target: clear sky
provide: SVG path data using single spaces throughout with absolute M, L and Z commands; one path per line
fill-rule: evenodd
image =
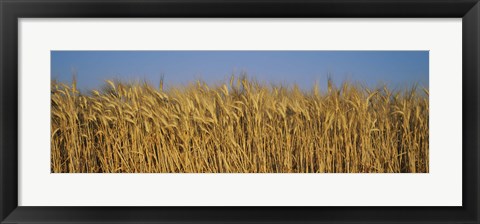
M 320 88 L 325 88 L 329 75 L 338 84 L 346 80 L 361 83 L 372 87 L 384 83 L 393 88 L 402 88 L 417 83 L 421 86 L 428 88 L 429 82 L 429 51 L 423 51 L 51 51 L 51 78 L 64 82 L 71 82 L 73 71 L 77 74 L 78 87 L 83 90 L 98 88 L 107 79 L 136 80 L 146 80 L 157 86 L 163 73 L 165 85 L 169 86 L 188 83 L 200 78 L 208 83 L 215 83 L 228 80 L 232 73 L 239 74 L 243 71 L 260 81 L 289 84 L 296 83 L 303 89 L 310 89 L 316 81 L 320 84 Z

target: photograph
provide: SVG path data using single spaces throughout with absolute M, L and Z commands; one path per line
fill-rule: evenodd
M 50 54 L 51 89 L 50 98 L 50 173 L 429 173 L 429 51 L 339 51 L 251 50 L 114 50 L 52 50 Z
M 159 0 L 137 1 L 48 0 L 22 1 L 0 0 L 0 43 L 0 99 L 0 223 L 188 223 L 283 224 L 306 223 L 358 224 L 375 223 L 450 223 L 480 224 L 480 140 L 480 0 L 413 0 L 405 1 L 385 0 L 363 1 L 340 0 L 224 1 L 173 1 Z

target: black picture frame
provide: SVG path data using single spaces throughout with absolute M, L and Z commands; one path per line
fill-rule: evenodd
M 120 0 L 116 1 L 68 0 L 0 0 L 1 29 L 0 80 L 1 85 L 0 100 L 0 223 L 479 223 L 479 169 L 480 159 L 478 150 L 479 136 L 478 110 L 479 106 L 480 38 L 480 5 L 477 0 L 299 0 L 176 0 Z M 18 206 L 18 112 L 18 18 L 66 18 L 83 17 L 93 18 L 152 17 L 203 17 L 224 18 L 231 17 L 286 18 L 299 17 L 398 18 L 462 18 L 463 72 L 462 78 L 463 92 L 462 112 L 463 116 L 463 184 L 463 206 L 459 207 L 30 207 Z

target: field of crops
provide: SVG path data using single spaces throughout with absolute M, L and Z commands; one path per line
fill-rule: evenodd
M 89 92 L 78 92 L 75 81 L 68 85 L 52 81 L 51 94 L 51 171 L 55 173 L 293 173 L 424 173 L 429 172 L 429 105 L 427 89 L 412 88 L 399 91 L 391 91 L 385 87 L 372 89 L 349 83 L 337 86 L 329 82 L 328 89 L 321 92 L 316 85 L 308 92 L 293 86 L 267 85 L 259 83 L 244 76 L 232 78 L 224 84 L 211 86 L 199 81 L 194 84 L 164 89 L 162 83 L 157 87 L 144 83 L 127 83 L 108 81 L 102 89 Z

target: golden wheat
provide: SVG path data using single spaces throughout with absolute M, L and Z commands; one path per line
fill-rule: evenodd
M 394 92 L 385 87 L 370 89 L 346 83 L 338 88 L 330 82 L 327 91 L 321 93 L 316 85 L 311 91 L 302 91 L 298 87 L 272 86 L 263 85 L 244 76 L 236 78 L 232 76 L 229 83 L 211 87 L 200 81 L 189 86 L 164 90 L 162 82 L 158 89 L 146 84 L 130 84 L 108 81 L 103 90 L 94 90 L 87 94 L 82 94 L 77 90 L 75 81 L 70 85 L 52 82 L 51 105 L 51 171 L 57 173 L 104 173 L 117 172 L 150 173 L 364 173 L 429 172 L 429 111 L 428 90 L 421 92 L 415 88 Z

